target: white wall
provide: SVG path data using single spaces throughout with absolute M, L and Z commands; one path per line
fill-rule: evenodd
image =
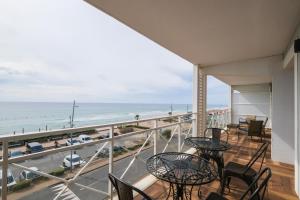
M 299 53 L 294 55 L 294 98 L 295 103 L 294 105 L 295 109 L 294 118 L 295 118 L 294 129 L 295 143 L 294 141 L 295 149 L 295 162 L 294 160 L 295 168 L 295 190 L 299 197 L 300 189 L 300 162 L 299 164 L 300 158 L 300 150 L 299 146 L 300 142 L 300 61 L 300 55 Z
M 272 87 L 272 141 L 271 145 L 272 149 L 271 154 L 273 160 L 291 164 L 294 164 L 294 115 L 294 79 L 293 68 L 289 68 L 285 69 L 276 67 L 273 68 Z
M 231 103 L 233 113 L 232 114 L 233 119 L 233 123 L 238 123 L 240 117 L 244 117 L 247 115 L 253 115 L 257 116 L 257 119 L 265 120 L 266 117 L 270 118 L 269 119 L 267 126 L 268 126 L 272 123 L 270 123 L 271 119 L 271 110 L 270 112 L 271 104 L 271 94 L 270 90 L 271 88 L 270 84 L 266 83 L 264 84 L 241 85 L 239 85 L 231 86 L 233 91 L 232 98 L 232 105 Z

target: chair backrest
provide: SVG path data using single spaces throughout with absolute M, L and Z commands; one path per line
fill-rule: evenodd
M 248 131 L 248 136 L 261 136 L 261 135 L 263 128 L 263 121 L 261 120 L 251 120 L 249 124 Z
M 144 199 L 148 200 L 152 200 L 149 196 L 142 191 L 135 187 L 119 179 L 115 176 L 113 174 L 109 173 L 108 176 L 112 184 L 115 188 L 117 192 L 119 200 L 132 200 L 134 199 L 133 195 L 133 191 L 135 191 L 140 194 L 143 198 Z
M 263 123 L 263 128 L 265 128 L 267 124 L 268 120 L 268 118 L 267 116 Z
M 268 183 L 272 175 L 272 173 L 271 169 L 267 167 L 268 168 L 265 168 L 256 176 L 254 180 L 250 185 L 247 190 L 242 196 L 240 199 L 241 200 L 247 199 L 252 200 L 263 200 L 265 195 L 266 190 L 268 185 Z M 251 196 L 248 198 L 246 197 Z M 259 182 L 260 179 L 260 184 Z M 255 190 L 253 189 L 256 188 Z
M 226 134 L 226 142 L 228 142 L 228 132 L 226 130 L 219 128 L 206 128 L 204 132 L 204 137 L 213 137 L 211 138 L 219 140 L 221 139 L 221 134 L 223 134 L 221 133 Z
M 261 162 L 259 171 L 261 170 L 264 160 L 268 147 L 269 143 L 266 142 L 262 144 L 252 157 L 249 161 L 245 168 L 244 173 L 244 174 L 247 173 L 247 172 L 260 157 L 261 157 Z

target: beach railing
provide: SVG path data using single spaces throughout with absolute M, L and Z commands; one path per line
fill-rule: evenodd
M 133 158 L 132 159 L 122 173 L 120 179 L 124 178 L 135 162 L 138 160 L 145 163 L 147 161 L 139 155 L 142 153 L 151 140 L 153 148 L 153 154 L 158 153 L 158 140 L 161 139 L 165 141 L 165 145 L 162 149 L 162 152 L 166 151 L 172 143 L 177 151 L 182 151 L 184 147 L 184 139 L 191 135 L 192 131 L 192 122 L 196 119 L 191 116 L 196 114 L 194 113 L 188 113 L 186 114 L 182 114 L 152 118 L 114 123 L 108 124 L 64 129 L 39 132 L 33 132 L 17 135 L 4 135 L 0 136 L 0 141 L 2 144 L 2 159 L 0 163 L 2 167 L 2 190 L 1 194 L 2 200 L 6 200 L 8 195 L 7 184 L 7 173 L 9 165 L 32 172 L 41 176 L 56 180 L 64 184 L 54 198 L 56 200 L 66 191 L 70 192 L 70 186 L 73 184 L 85 189 L 105 196 L 105 198 L 112 198 L 113 194 L 112 186 L 109 181 L 107 182 L 108 186 L 108 190 L 106 191 L 81 184 L 76 182 L 79 176 L 86 170 L 102 151 L 105 147 L 109 149 L 108 162 L 108 173 L 114 173 L 114 147 L 115 143 L 122 139 L 143 134 L 143 135 L 147 134 L 143 143 L 133 154 Z M 66 178 L 58 177 L 42 171 L 36 171 L 21 164 L 17 164 L 18 162 L 43 157 L 61 152 L 72 151 L 85 146 L 89 146 L 92 145 L 101 145 L 91 158 L 87 161 L 85 165 L 78 170 L 72 177 Z M 21 141 L 36 138 L 51 136 L 56 136 L 64 134 L 70 134 L 87 131 L 93 129 L 108 128 L 109 128 L 109 137 L 102 139 L 92 141 L 92 142 L 50 149 L 40 152 L 30 154 L 26 154 L 19 157 L 8 158 L 9 142 Z M 116 128 L 125 124 L 142 123 L 140 122 L 153 121 L 153 127 L 148 129 L 115 136 L 115 130 Z M 166 138 L 162 130 L 167 129 L 171 127 L 171 134 Z M 162 125 L 158 125 L 161 120 L 167 120 L 169 123 Z M 174 138 L 176 138 L 176 144 L 174 144 Z

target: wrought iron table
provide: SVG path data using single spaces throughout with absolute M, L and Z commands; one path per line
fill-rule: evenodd
M 193 155 L 184 153 L 172 152 L 163 153 L 157 154 L 149 158 L 146 163 L 148 172 L 150 173 L 159 179 L 170 183 L 170 188 L 168 198 L 173 190 L 173 196 L 175 200 L 184 199 L 191 199 L 191 194 L 193 186 L 206 184 L 216 179 L 217 174 L 213 165 L 205 159 L 198 156 Z M 188 192 L 187 186 L 192 186 Z
M 223 141 L 219 139 L 212 138 L 206 137 L 190 137 L 185 139 L 185 144 L 192 147 L 196 148 L 199 156 L 204 158 L 208 160 L 212 159 L 213 160 L 217 163 L 218 171 L 219 178 L 222 179 L 223 173 L 224 164 L 224 160 L 222 152 L 227 150 L 231 148 L 231 146 L 227 141 Z

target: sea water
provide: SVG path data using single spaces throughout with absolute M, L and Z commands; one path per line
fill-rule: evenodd
M 50 130 L 70 127 L 70 116 L 72 112 L 72 102 L 68 103 L 58 103 L 36 102 L 0 102 L 0 134 L 9 134 L 34 131 L 45 130 L 45 129 Z M 145 104 L 123 103 L 82 103 L 78 102 L 75 109 L 74 122 L 74 127 L 79 127 L 85 125 L 97 125 L 128 120 L 134 120 L 136 115 L 140 115 L 140 119 L 158 116 L 167 115 L 171 110 L 171 104 Z M 183 104 L 172 104 L 172 108 L 174 113 L 191 111 L 191 105 Z M 224 107 L 223 105 L 209 105 L 208 108 L 217 108 Z

